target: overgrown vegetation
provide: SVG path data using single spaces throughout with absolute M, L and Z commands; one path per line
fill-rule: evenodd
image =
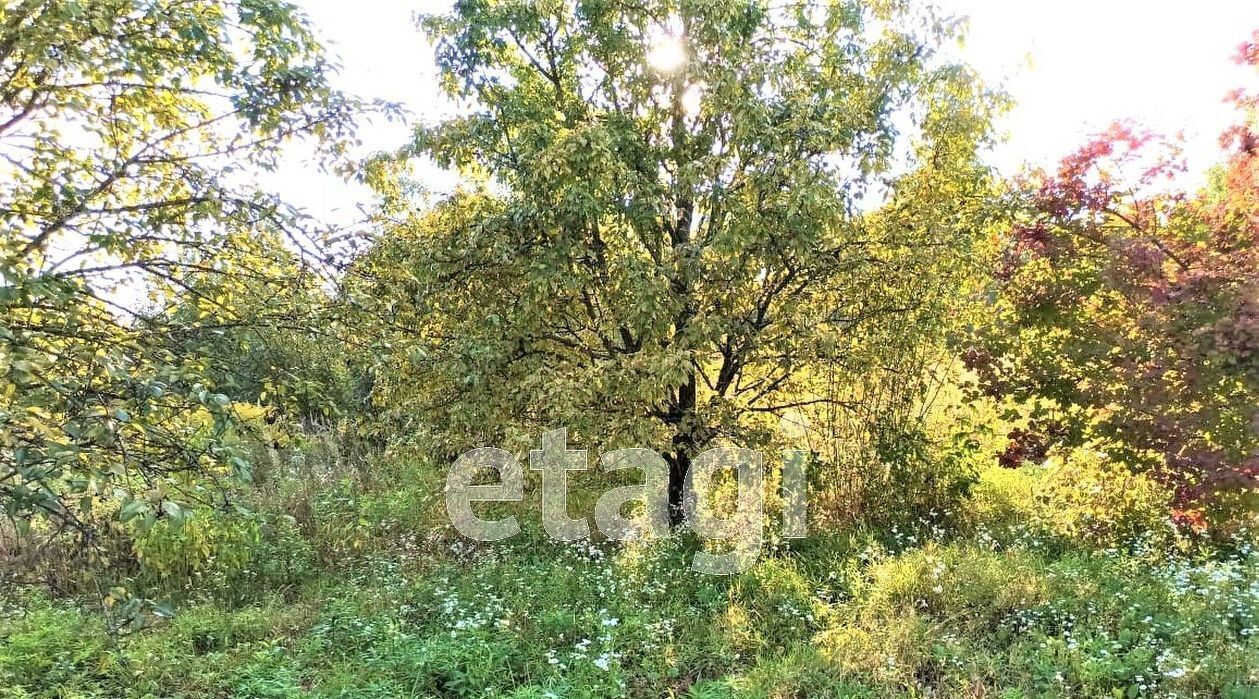
M 311 542 L 285 526 L 268 530 L 251 548 L 252 562 L 224 554 L 173 617 L 112 644 L 102 616 L 33 590 L 6 595 L 0 650 L 0 680 L 13 696 L 516 696 L 907 696 L 1252 696 L 1259 656 L 1259 563 L 1250 545 L 1240 542 L 1228 552 L 1203 550 L 1184 540 L 1150 543 L 1146 537 L 1082 536 L 1068 523 L 1090 517 L 1087 505 L 1070 510 L 1073 495 L 1053 495 L 1013 512 L 977 509 L 966 533 L 914 519 L 883 532 L 859 527 L 771 545 L 756 566 L 734 577 L 698 575 L 689 569 L 692 544 L 682 537 L 635 546 L 551 543 L 533 520 L 527 538 L 483 548 L 449 537 L 440 526 L 396 528 L 374 520 L 385 500 L 395 515 L 415 496 L 409 488 L 372 492 L 335 486 L 310 504 L 322 530 Z M 990 498 L 1037 488 L 1047 474 L 992 469 L 979 482 Z M 315 549 L 337 552 L 335 565 L 321 567 Z M 1160 525 L 1172 532 L 1164 510 Z
M 1224 136 L 1234 153 L 1199 191 L 1178 191 L 1175 164 L 1156 138 L 1119 126 L 1048 172 L 1006 182 L 982 163 L 1003 98 L 948 52 L 959 26 L 916 3 L 466 2 L 420 23 L 437 49 L 442 90 L 464 109 L 456 119 L 420 127 L 412 144 L 362 163 L 349 162 L 355 123 L 388 105 L 364 105 L 330 87 L 331 64 L 298 11 L 278 0 L 17 0 L 0 10 L 0 504 L 0 697 L 900 697 L 1259 697 L 1259 555 L 1254 491 L 1259 447 L 1259 96 L 1238 91 L 1239 125 Z M 539 519 L 538 473 L 526 472 L 526 500 L 485 508 L 520 521 L 521 535 L 494 545 L 465 540 L 450 527 L 444 500 L 447 468 L 462 450 L 491 444 L 523 457 L 544 431 L 563 428 L 581 449 L 654 448 L 668 461 L 672 533 L 638 541 L 552 542 Z M 810 454 L 808 536 L 784 538 L 780 502 L 768 491 L 761 556 L 731 577 L 693 572 L 692 554 L 709 546 L 682 523 L 682 477 L 699 452 L 718 445 L 761 449 L 773 487 L 786 450 Z M 378 196 L 363 246 L 350 245 L 246 182 L 296 138 L 313 144 L 327 166 L 370 183 Z M 412 164 L 424 156 L 461 174 L 461 189 L 441 202 L 422 199 Z M 593 470 L 574 476 L 567 509 L 580 517 L 622 476 Z M 1240 62 L 1259 68 L 1259 34 L 1240 50 Z M 721 480 L 715 500 L 730 500 L 735 484 Z

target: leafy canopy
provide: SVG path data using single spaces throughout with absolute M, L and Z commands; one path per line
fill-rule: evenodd
M 375 320 L 388 346 L 376 374 L 376 397 L 450 450 L 506 441 L 523 444 L 542 427 L 564 427 L 585 444 L 650 446 L 666 453 L 676 475 L 696 451 L 723 440 L 749 446 L 770 442 L 784 413 L 852 406 L 862 396 L 915 396 L 917 372 L 897 370 L 924 359 L 922 348 L 941 332 L 967 281 L 972 244 L 985 224 L 990 185 L 974 154 L 986 142 L 989 113 L 1001 103 L 964 67 L 947 62 L 936 51 L 955 31 L 927 10 L 899 2 L 460 2 L 450 14 L 425 18 L 447 94 L 468 108 L 462 116 L 420 130 L 410 152 L 462 170 L 472 185 L 417 215 L 404 186 L 382 177 L 388 233 L 357 268 L 363 282 L 349 293 L 356 306 Z M 853 387 L 872 376 L 868 395 Z
M 288 250 L 306 248 L 306 225 L 278 201 L 248 184 L 249 174 L 274 165 L 282 144 L 297 137 L 313 137 L 329 164 L 351 143 L 351 115 L 360 107 L 328 87 L 330 65 L 293 6 L 274 0 L 92 0 L 15 0 L 0 7 L 0 307 L 0 506 L 23 529 L 43 519 L 53 532 L 76 529 L 86 537 L 104 505 L 123 518 L 180 517 L 180 500 L 220 501 L 220 485 L 248 465 L 231 450 L 232 399 L 217 389 L 207 371 L 212 358 L 191 348 L 188 337 L 264 320 L 252 313 L 258 295 L 275 298 L 302 286 L 303 262 Z
M 1171 145 L 1121 123 L 1065 159 L 1056 172 L 1038 173 L 1025 187 L 1026 214 L 1006 238 L 1004 257 L 997 275 L 995 313 L 966 357 L 987 393 L 1020 399 L 1047 398 L 1036 415 L 1037 429 L 1017 434 L 1007 462 L 1017 466 L 1027 454 L 1042 455 L 1052 442 L 1096 440 L 1120 461 L 1149 471 L 1176 488 L 1180 504 L 1224 501 L 1253 492 L 1259 473 L 1259 151 L 1259 98 L 1239 90 L 1232 96 L 1242 118 L 1221 140 L 1234 151 L 1201 192 L 1184 192 L 1171 183 L 1183 167 L 1172 155 Z M 1259 68 L 1259 38 L 1242 46 L 1238 61 Z

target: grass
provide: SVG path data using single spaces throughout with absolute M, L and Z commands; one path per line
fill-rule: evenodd
M 343 518 L 354 532 L 374 524 L 342 498 L 324 495 L 320 525 L 302 560 L 280 561 L 292 583 L 254 558 L 254 574 L 228 578 L 255 582 L 252 592 L 188 597 L 175 616 L 114 644 L 100 616 L 32 589 L 0 596 L 0 697 L 693 697 L 1220 697 L 1259 698 L 1259 554 L 1246 542 L 1207 552 L 1066 541 L 1032 515 L 971 519 L 955 528 L 910 523 L 882 532 L 855 527 L 791 542 L 770 542 L 758 563 L 735 577 L 707 576 L 688 569 L 695 546 L 683 536 L 631 546 L 551 543 L 528 521 L 524 536 L 496 546 L 474 546 L 439 534 L 419 542 L 414 532 L 390 545 L 377 535 L 333 567 L 312 561 L 350 539 L 326 532 Z M 374 496 L 356 505 L 380 511 L 386 498 Z M 265 528 L 275 536 L 296 537 L 298 527 Z M 278 543 L 265 539 L 255 545 L 271 552 Z

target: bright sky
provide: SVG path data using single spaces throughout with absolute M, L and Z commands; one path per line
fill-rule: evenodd
M 1241 85 L 1254 85 L 1255 77 L 1230 61 L 1237 45 L 1259 26 L 1259 2 L 1248 0 L 936 0 L 945 11 L 970 18 L 969 36 L 960 54 L 994 83 L 1003 83 L 1018 105 L 1000 126 L 1009 139 L 991 158 L 1003 172 L 1014 173 L 1025 163 L 1049 165 L 1118 118 L 1129 118 L 1165 134 L 1184 132 L 1192 171 L 1204 169 L 1220 158 L 1215 137 L 1232 121 L 1232 112 L 1221 100 L 1227 92 Z M 411 20 L 416 11 L 441 11 L 451 4 L 440 0 L 298 0 L 343 66 L 338 86 L 361 97 L 398 101 L 411 111 L 413 120 L 430 121 L 442 116 L 431 52 Z M 296 203 L 314 214 L 347 223 L 356 220 L 356 206 L 370 199 L 367 191 L 312 173 L 296 155 L 276 176 L 276 184 Z M 409 129 L 403 124 L 375 124 L 363 128 L 364 148 L 370 150 L 395 148 L 406 140 Z M 441 190 L 450 180 L 434 176 L 432 186 Z

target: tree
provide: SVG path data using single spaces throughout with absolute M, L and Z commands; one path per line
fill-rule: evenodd
M 376 398 L 436 433 L 437 444 L 453 450 L 514 439 L 533 427 L 563 427 L 584 444 L 651 446 L 667 455 L 673 520 L 680 518 L 683 477 L 696 453 L 716 443 L 768 444 L 785 413 L 851 404 L 827 379 L 883 376 L 912 394 L 918 377 L 882 371 L 928 340 L 960 286 L 990 186 L 974 155 L 986 138 L 989 110 L 1000 104 L 966 68 L 937 59 L 936 47 L 954 34 L 951 26 L 902 2 L 681 2 L 462 2 L 449 15 L 425 17 L 446 92 L 471 108 L 462 116 L 419 131 L 410 155 L 429 155 L 443 166 L 460 168 L 475 184 L 419 215 L 398 181 L 381 177 L 389 232 L 355 270 L 363 281 L 347 293 L 385 332 L 386 360 L 376 373 Z
M 1150 153 L 1168 142 L 1119 124 L 1064 160 L 1055 173 L 1037 173 L 1026 186 L 1026 216 L 1008 235 L 998 275 L 996 313 L 966 357 L 987 393 L 1023 399 L 1044 398 L 1035 416 L 1039 428 L 1014 435 L 1006 463 L 1017 467 L 1027 455 L 1042 456 L 1055 443 L 1100 440 L 1113 455 L 1134 468 L 1147 469 L 1176 490 L 1180 508 L 1216 504 L 1254 490 L 1259 471 L 1259 154 L 1256 149 L 1259 99 L 1238 90 L 1232 97 L 1242 110 L 1242 121 L 1221 139 L 1235 151 L 1199 193 L 1180 191 L 1173 183 L 1184 167 L 1166 150 Z M 1259 34 L 1239 52 L 1239 60 L 1259 68 Z
M 180 349 L 179 336 L 215 330 L 211 325 L 275 321 L 242 313 L 247 289 L 281 289 L 303 270 L 282 247 L 310 250 L 306 224 L 277 200 L 246 184 L 249 174 L 274 165 L 283 143 L 303 137 L 318 143 L 325 164 L 339 159 L 350 139 L 355 104 L 329 87 L 330 66 L 295 8 L 278 0 L 92 0 L 17 0 L 0 7 L 0 214 L 4 233 L 0 238 L 0 504 L 20 530 L 46 521 L 50 532 L 77 531 L 88 545 L 100 513 L 148 519 L 181 516 L 180 500 L 222 501 L 222 483 L 247 465 L 231 450 L 232 400 L 213 385 L 207 357 Z M 194 281 L 211 273 L 221 282 L 210 295 Z M 177 307 L 201 309 L 193 315 L 167 312 Z
M 151 338 L 179 356 L 197 357 L 206 363 L 205 382 L 233 399 L 268 408 L 268 421 L 319 422 L 335 418 L 351 407 L 346 354 L 335 340 L 346 336 L 336 331 L 335 305 L 324 286 L 329 280 L 273 236 L 255 232 L 235 240 L 232 257 L 249 263 L 247 271 L 220 257 L 213 268 L 198 269 L 185 276 L 174 306 L 146 319 L 164 330 Z

